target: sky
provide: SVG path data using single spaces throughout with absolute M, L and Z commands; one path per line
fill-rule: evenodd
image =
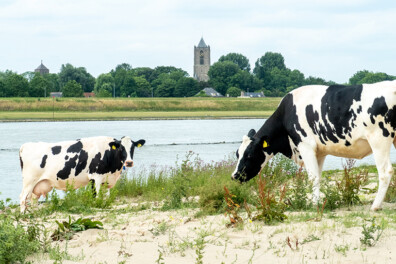
M 144 1 L 122 0 L 0 0 L 0 71 L 10 70 L 20 73 L 32 71 L 40 65 L 41 60 L 49 68 L 51 73 L 59 73 L 62 64 L 70 63 L 76 67 L 84 67 L 94 76 L 109 72 L 121 63 L 128 63 L 134 67 L 174 66 L 183 69 L 193 76 L 193 49 L 199 42 L 202 36 L 211 49 L 211 63 L 215 63 L 221 56 L 233 52 L 240 53 L 248 58 L 253 70 L 256 60 L 269 51 L 281 53 L 284 57 L 286 66 L 291 69 L 299 69 L 306 77 L 313 76 L 341 83 L 347 82 L 352 75 L 360 70 L 366 70 L 396 75 L 396 1 L 352 0 L 216 0 L 148 0 Z

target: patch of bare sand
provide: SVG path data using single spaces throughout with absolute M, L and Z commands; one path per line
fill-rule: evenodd
M 96 220 L 104 221 L 104 230 L 93 229 L 82 232 L 76 233 L 70 241 L 52 242 L 52 246 L 58 245 L 61 251 L 67 250 L 68 257 L 62 263 L 198 263 L 201 256 L 203 263 L 383 263 L 396 263 L 395 243 L 396 239 L 396 223 L 392 222 L 391 217 L 388 225 L 377 244 L 373 247 L 365 247 L 361 245 L 362 225 L 364 219 L 371 216 L 386 217 L 383 212 L 374 213 L 369 211 L 369 206 L 360 206 L 348 211 L 336 211 L 317 222 L 302 220 L 302 216 L 307 213 L 289 213 L 289 220 L 285 223 L 269 226 L 259 222 L 251 222 L 246 217 L 243 225 L 238 228 L 226 228 L 228 219 L 225 215 L 208 216 L 196 219 L 194 216 L 198 210 L 190 209 L 164 212 L 150 209 L 142 211 L 125 213 L 104 212 L 91 216 Z M 53 263 L 46 254 L 33 256 L 33 263 Z M 385 204 L 388 209 L 396 209 L 395 204 Z

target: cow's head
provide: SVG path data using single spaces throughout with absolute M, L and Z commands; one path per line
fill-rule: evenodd
M 248 181 L 257 175 L 260 171 L 263 166 L 267 163 L 271 156 L 265 152 L 269 145 L 267 136 L 260 139 L 255 137 L 256 131 L 253 129 L 251 129 L 248 134 L 248 135 L 243 137 L 242 144 L 236 152 L 237 159 L 238 159 L 236 168 L 232 175 L 232 179 L 239 180 L 240 182 L 244 182 Z
M 117 156 L 120 155 L 122 161 L 126 167 L 132 167 L 133 165 L 133 159 L 134 151 L 135 147 L 140 147 L 144 145 L 145 144 L 145 140 L 141 139 L 137 141 L 133 141 L 128 137 L 122 137 L 120 141 L 119 140 L 115 140 L 112 142 L 110 144 L 111 149 L 117 153 Z

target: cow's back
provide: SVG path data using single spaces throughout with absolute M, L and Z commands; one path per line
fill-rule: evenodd
M 361 158 L 371 153 L 371 149 L 366 140 L 367 134 L 380 129 L 384 130 L 384 136 L 395 137 L 396 123 L 396 81 L 387 81 L 374 84 L 368 84 L 352 86 L 343 86 L 339 85 L 327 86 L 305 86 L 297 89 L 291 92 L 298 122 L 302 129 L 298 132 L 302 141 L 306 142 L 312 146 L 317 147 L 317 151 L 325 155 L 329 154 L 338 156 L 356 158 Z
M 72 183 L 77 187 L 86 185 L 88 182 L 89 166 L 92 160 L 107 149 L 109 149 L 109 142 L 115 139 L 108 137 L 92 137 L 90 138 L 84 138 L 74 141 L 66 141 L 55 143 L 38 142 L 32 143 L 26 143 L 21 146 L 20 151 L 20 156 L 23 174 L 23 178 L 28 177 L 36 180 L 34 181 L 49 180 L 56 189 L 66 189 L 66 182 Z

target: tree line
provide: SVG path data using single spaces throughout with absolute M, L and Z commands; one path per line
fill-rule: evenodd
M 187 97 L 196 96 L 204 87 L 212 87 L 223 95 L 239 96 L 241 91 L 250 92 L 257 92 L 261 91 L 267 96 L 282 96 L 294 89 L 304 85 L 317 84 L 330 85 L 336 83 L 317 77 L 305 77 L 303 73 L 296 69 L 292 70 L 286 67 L 282 54 L 273 52 L 267 52 L 256 61 L 252 71 L 248 58 L 238 53 L 231 53 L 221 56 L 218 61 L 211 66 L 208 73 L 210 79 L 209 82 L 200 82 L 190 77 L 186 71 L 172 66 L 159 66 L 153 69 L 148 67 L 140 67 L 134 68 L 129 64 L 125 63 L 117 65 L 114 69 L 95 78 L 83 67 L 75 67 L 69 63 L 61 66 L 60 73 L 41 74 L 36 72 L 28 72 L 21 74 L 8 70 L 4 72 L 0 71 L 0 97 L 48 97 L 51 92 L 62 92 L 64 97 L 82 97 L 84 92 L 94 92 L 97 97 Z M 362 70 L 355 73 L 346 84 L 354 85 L 365 83 L 372 83 L 387 80 L 395 80 L 395 76 L 380 72 L 375 73 L 367 70 Z

